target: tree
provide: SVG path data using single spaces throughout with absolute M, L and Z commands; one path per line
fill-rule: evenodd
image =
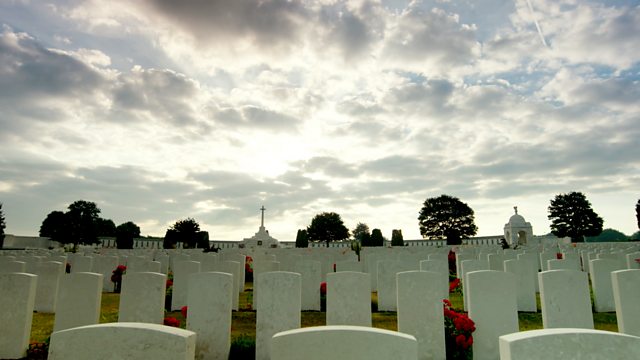
M 371 235 L 371 246 L 381 247 L 384 246 L 384 238 L 382 234 L 381 230 L 376 228 L 372 230 Z
M 133 242 L 134 238 L 140 237 L 140 229 L 134 222 L 129 221 L 124 223 L 117 226 L 115 231 L 116 235 L 116 245 L 118 249 L 133 249 Z
M 393 231 L 392 229 L 392 234 L 391 245 L 394 246 L 404 246 L 402 231 L 398 229 L 394 229 Z
M 40 228 L 39 233 L 39 237 L 46 237 L 53 241 L 56 241 L 61 243 L 65 243 L 69 242 L 68 220 L 67 216 L 64 212 L 60 211 L 51 211 L 43 221 Z
M 446 239 L 448 245 L 460 245 L 463 238 L 467 238 L 476 234 L 477 230 L 474 220 L 474 212 L 467 204 L 452 196 L 446 195 L 442 195 L 434 198 L 427 198 L 424 203 L 418 217 L 420 232 L 423 237 L 433 240 L 440 239 Z
M 308 238 L 313 241 L 325 241 L 328 247 L 330 242 L 347 239 L 349 236 L 349 231 L 345 226 L 339 214 L 332 212 L 325 212 L 316 215 L 312 220 L 311 223 L 307 228 Z
M 200 230 L 199 224 L 195 220 L 191 218 L 187 218 L 182 220 L 178 220 L 172 227 L 171 229 L 175 231 L 177 236 L 178 241 L 183 242 L 183 248 L 195 248 L 198 243 L 198 234 Z
M 101 237 L 111 237 L 116 236 L 116 226 L 114 222 L 110 219 L 99 218 L 96 220 L 97 232 L 98 236 Z
M 583 242 L 585 236 L 597 236 L 602 232 L 603 226 L 603 219 L 596 214 L 591 207 L 591 204 L 581 192 L 573 192 L 566 194 L 558 194 L 550 202 L 548 218 L 552 221 L 550 227 L 553 234 L 559 237 L 570 237 L 572 242 Z
M 611 242 L 628 241 L 629 237 L 623 233 L 619 231 L 614 229 L 609 228 L 603 230 L 599 235 L 592 237 L 586 237 L 584 242 Z
M 352 232 L 353 238 L 358 241 L 359 241 L 362 247 L 366 247 L 371 246 L 371 236 L 370 231 L 368 225 L 367 225 L 363 223 L 358 223 Z
M 640 199 L 639 199 L 636 204 L 635 211 L 636 209 L 636 213 L 637 225 L 640 230 Z
M 99 243 L 98 236 L 98 227 L 100 210 L 95 203 L 82 200 L 78 200 L 69 205 L 68 208 L 67 216 L 69 231 L 69 238 L 67 243 L 74 243 L 74 252 L 77 248 L 78 244 L 95 244 Z
M 308 238 L 307 231 L 304 229 L 298 229 L 296 237 L 295 247 L 298 248 L 307 248 L 308 246 Z
M 2 203 L 0 203 L 0 249 L 3 248 L 4 240 L 5 236 L 5 232 L 4 231 L 6 227 L 5 219 L 4 214 L 2 210 Z
M 166 231 L 163 242 L 163 248 L 166 249 L 175 249 L 176 247 L 177 242 L 180 241 L 178 232 L 177 231 L 170 228 Z

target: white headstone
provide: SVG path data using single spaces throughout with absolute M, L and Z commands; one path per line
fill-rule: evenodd
M 71 271 L 72 273 L 79 272 L 91 272 L 93 267 L 93 258 L 88 256 L 78 256 L 74 257 L 73 262 L 71 265 Z
M 0 262 L 0 273 L 16 273 L 14 272 L 24 273 L 26 270 L 26 264 L 25 262 L 17 261 L 4 261 Z
M 362 272 L 355 272 L 343 271 L 341 272 L 331 273 L 327 274 L 327 304 L 326 325 L 341 325 L 372 326 L 371 306 L 370 275 Z
M 94 258 L 93 268 L 93 272 L 102 274 L 103 276 L 102 290 L 106 292 L 107 291 L 114 291 L 114 284 L 111 280 L 111 276 L 118 265 L 118 256 L 98 256 Z
M 615 271 L 611 273 L 613 293 L 615 305 L 617 322 L 619 332 L 635 336 L 640 336 L 640 269 L 625 270 Z
M 639 262 L 640 256 L 640 252 L 634 252 L 625 255 L 626 262 L 628 270 L 629 269 L 640 269 L 640 260 Z
M 35 311 L 46 313 L 53 313 L 55 312 L 58 289 L 60 280 L 64 272 L 64 265 L 59 262 L 44 262 L 42 263 L 38 263 L 35 269 L 35 273 L 38 277 L 35 304 Z
M 257 303 L 256 326 L 256 360 L 269 360 L 270 356 L 270 348 L 271 338 L 277 333 L 282 331 L 300 328 L 301 324 L 301 277 L 298 273 L 283 272 L 278 271 L 274 272 L 264 272 L 259 275 L 258 289 L 261 294 Z
M 535 285 L 534 284 L 534 276 L 536 276 L 537 272 L 533 272 L 528 260 L 524 259 L 519 260 L 506 260 L 504 263 L 504 271 L 512 274 L 516 277 L 517 297 L 517 301 L 518 311 L 527 312 L 537 312 Z
M 458 277 L 461 279 L 463 286 L 463 306 L 465 311 L 468 311 L 468 298 L 467 289 L 465 285 L 466 279 L 466 274 L 473 271 L 489 270 L 489 265 L 487 260 L 462 260 L 460 264 L 461 274 L 462 275 Z
M 187 305 L 188 281 L 190 275 L 194 273 L 200 272 L 200 263 L 192 261 L 174 261 L 173 282 L 173 287 L 171 309 L 174 310 L 178 310 Z
M 540 266 L 539 257 L 537 253 L 525 253 L 521 254 L 518 254 L 517 257 L 518 260 L 524 260 L 528 263 L 531 268 L 531 271 L 536 292 L 539 292 L 539 286 L 537 273 L 539 272 Z
M 367 327 L 347 326 L 319 326 L 280 332 L 273 336 L 270 360 L 374 360 L 378 359 L 411 360 L 417 359 L 417 342 L 413 336 L 392 331 Z
M 553 328 L 578 328 L 593 329 L 594 324 L 592 312 L 587 273 L 573 270 L 553 270 L 538 273 L 540 288 L 540 296 L 543 325 L 544 329 Z
M 237 311 L 239 308 L 239 294 L 240 292 L 239 287 L 239 283 L 237 279 L 240 275 L 240 268 L 241 264 L 236 261 L 229 261 L 225 260 L 220 264 L 221 268 L 220 272 L 231 274 L 233 277 L 234 283 L 233 281 L 232 302 L 232 309 Z
M 624 269 L 623 268 L 618 260 L 610 259 L 596 259 L 589 262 L 589 274 L 591 279 L 594 301 L 594 308 L 595 312 L 608 312 L 615 311 L 615 307 L 611 279 L 611 272 Z
M 336 271 L 338 272 L 343 271 L 358 272 L 362 272 L 363 268 L 362 263 L 357 261 L 358 260 L 349 260 L 345 261 L 337 261 L 336 264 Z
M 128 273 L 123 276 L 122 287 L 119 306 L 118 322 L 135 322 L 163 324 L 166 284 L 167 276 L 161 273 L 141 272 L 134 273 Z
M 266 272 L 270 272 L 279 271 L 279 267 L 280 263 L 276 261 L 268 260 L 254 260 L 253 265 L 253 295 L 252 293 L 253 300 L 252 307 L 256 310 L 256 306 L 258 297 L 259 289 L 258 290 L 259 275 Z M 275 258 L 275 255 L 270 257 Z
M 102 287 L 102 274 L 83 272 L 75 272 L 62 277 L 57 297 L 54 326 L 53 331 L 58 331 L 80 326 L 97 324 L 100 318 Z
M 216 272 L 203 272 L 190 275 L 189 281 L 187 329 L 197 333 L 196 346 L 196 359 L 228 359 L 229 356 L 233 293 L 237 287 L 231 274 Z
M 469 301 L 469 318 L 475 322 L 476 330 L 473 335 L 473 360 L 494 359 L 499 358 L 498 338 L 503 335 L 519 331 L 516 294 L 516 278 L 513 274 L 501 271 L 486 270 L 466 273 L 466 284 Z
M 48 360 L 84 359 L 152 359 L 157 360 L 194 359 L 195 353 L 196 334 L 190 331 L 163 325 L 143 323 L 104 323 L 106 324 L 91 325 L 55 332 L 51 336 Z
M 397 311 L 397 289 L 396 274 L 407 270 L 405 265 L 399 261 L 391 260 L 378 261 L 378 279 L 377 283 L 378 287 L 378 311 Z
M 441 288 L 439 284 L 443 277 L 442 273 L 427 271 L 411 271 L 397 273 L 397 283 L 398 305 L 397 315 L 398 331 L 414 336 L 418 342 L 418 360 L 439 359 L 446 359 L 445 348 L 444 322 L 442 297 L 439 293 Z
M 2 327 L 0 339 L 0 359 L 14 359 L 23 358 L 26 354 L 30 338 L 34 306 L 36 294 L 36 288 L 37 276 L 32 274 L 22 273 L 0 273 L 0 323 Z
M 515 333 L 501 336 L 499 341 L 500 351 L 500 360 L 536 360 L 540 359 L 551 360 L 572 359 L 589 360 L 614 359 L 618 360 L 635 359 L 640 359 L 640 338 L 608 331 L 566 328 L 556 329 L 533 330 Z
M 320 311 L 321 309 L 320 295 L 321 273 L 321 264 L 319 261 L 307 260 L 297 261 L 294 267 L 294 272 L 301 274 L 301 298 L 302 310 L 309 310 Z

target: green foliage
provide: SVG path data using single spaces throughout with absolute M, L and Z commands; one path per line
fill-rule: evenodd
M 358 223 L 352 232 L 353 238 L 358 241 L 361 245 L 362 247 L 366 247 L 371 246 L 371 236 L 370 231 L 368 225 L 367 225 L 363 223 Z
M 630 240 L 635 241 L 640 241 L 640 231 L 639 231 L 637 232 L 636 232 L 630 236 Z
M 392 232 L 391 245 L 394 246 L 404 246 L 404 242 L 403 238 L 402 231 L 398 229 L 393 229 Z
M 461 244 L 462 239 L 468 238 L 475 235 L 477 231 L 477 227 L 474 220 L 474 212 L 468 205 L 457 198 L 447 195 L 443 195 L 433 198 L 427 198 L 424 203 L 418 217 L 421 236 L 433 240 L 447 239 L 447 245 L 456 245 Z
M 232 341 L 229 355 L 228 359 L 255 359 L 255 338 L 243 334 Z
M 98 237 L 111 237 L 116 236 L 116 227 L 114 222 L 110 219 L 97 218 L 96 222 L 97 230 Z
M 586 237 L 584 242 L 617 242 L 628 241 L 629 237 L 623 233 L 619 231 L 614 229 L 609 228 L 603 230 L 599 235 L 592 237 Z
M 296 237 L 295 246 L 297 248 L 307 248 L 308 246 L 308 235 L 306 230 L 304 229 L 298 229 Z
M 133 242 L 134 238 L 140 237 L 140 229 L 134 222 L 129 221 L 122 224 L 118 225 L 115 232 L 116 234 L 116 243 L 118 249 L 133 249 Z
M 178 220 L 170 229 L 175 231 L 177 238 L 177 242 L 183 242 L 183 248 L 195 248 L 198 243 L 198 235 L 197 235 L 200 230 L 199 224 L 195 220 L 191 218 L 187 218 L 182 220 Z
M 597 236 L 602 232 L 603 226 L 603 219 L 596 214 L 591 207 L 591 204 L 581 192 L 573 192 L 566 194 L 558 194 L 550 202 L 548 219 L 552 221 L 550 227 L 553 234 L 559 237 L 570 237 L 572 242 L 583 242 L 585 236 Z
M 316 215 L 312 220 L 311 223 L 307 228 L 308 238 L 312 241 L 325 241 L 328 247 L 330 242 L 347 239 L 349 236 L 349 231 L 345 226 L 339 214 L 332 212 L 325 212 Z
M 0 249 L 2 248 L 4 243 L 5 233 L 4 231 L 6 227 L 5 219 L 4 214 L 2 210 L 2 203 L 0 203 Z
M 384 238 L 382 234 L 381 230 L 376 228 L 372 230 L 371 237 L 371 246 L 381 247 L 384 246 Z
M 163 248 L 166 249 L 175 249 L 176 245 L 179 240 L 179 235 L 177 231 L 172 229 L 168 229 L 165 234 L 163 241 Z
M 635 210 L 636 212 L 637 225 L 640 230 L 640 199 L 639 199 L 636 204 Z
M 47 237 L 54 241 L 64 243 L 66 238 L 70 235 L 68 234 L 67 217 L 65 213 L 61 211 L 51 211 L 43 221 L 40 228 L 39 233 L 39 237 Z

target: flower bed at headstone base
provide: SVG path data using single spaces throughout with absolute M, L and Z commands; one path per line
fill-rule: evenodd
M 444 307 L 445 336 L 446 358 L 449 360 L 472 360 L 472 350 L 473 338 L 472 334 L 475 330 L 475 323 L 470 319 L 466 313 L 456 311 L 452 308 L 449 300 L 443 299 Z

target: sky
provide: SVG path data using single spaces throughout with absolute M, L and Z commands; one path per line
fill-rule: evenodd
M 307 227 L 318 212 L 337 212 L 350 230 L 361 222 L 391 238 L 391 229 L 401 229 L 405 239 L 420 239 L 417 216 L 425 199 L 445 194 L 457 197 L 474 209 L 479 236 L 499 235 L 516 206 L 538 235 L 549 233 L 548 205 L 557 194 L 582 191 L 608 227 L 630 234 L 636 232 L 635 205 L 640 196 L 640 3 L 636 0 L 597 1 L 581 0 L 355 0 L 233 0 L 86 0 L 0 0 L 0 198 L 9 234 L 35 236 L 47 214 L 80 199 L 97 203 L 102 215 L 118 224 L 133 220 L 145 235 L 162 236 L 176 220 L 193 217 L 212 239 L 237 240 L 254 235 L 260 224 L 260 206 L 265 205 L 265 227 L 278 240 L 294 240 L 298 229 Z

